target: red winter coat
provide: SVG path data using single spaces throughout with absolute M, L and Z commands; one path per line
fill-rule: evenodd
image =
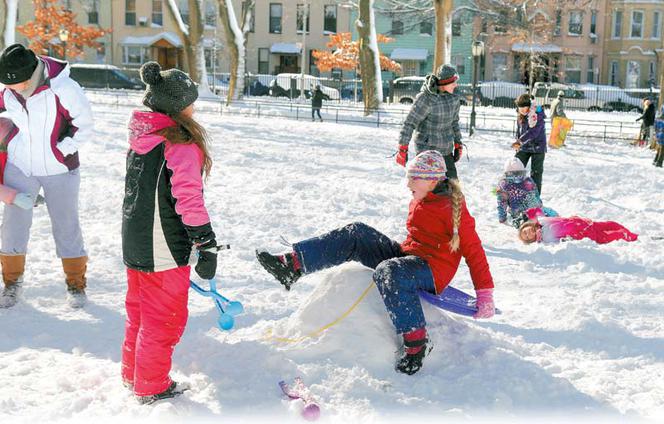
M 475 222 L 468 210 L 464 201 L 462 205 L 460 226 L 458 230 L 460 238 L 459 250 L 452 252 L 448 244 L 452 237 L 453 229 L 452 198 L 448 195 L 438 195 L 430 192 L 423 200 L 411 200 L 407 222 L 408 237 L 401 245 L 403 252 L 424 258 L 431 268 L 437 293 L 441 292 L 452 280 L 459 266 L 462 255 L 468 265 L 475 289 L 485 289 L 494 287 L 486 256 L 480 240 L 475 230 Z

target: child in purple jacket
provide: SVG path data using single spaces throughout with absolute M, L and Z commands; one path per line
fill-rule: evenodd
M 540 196 L 542 192 L 542 185 L 543 165 L 547 148 L 545 124 L 545 114 L 542 108 L 533 103 L 530 94 L 525 93 L 516 99 L 517 112 L 517 129 L 516 140 L 511 146 L 518 152 L 514 155 L 526 166 L 531 159 L 531 176 L 536 184 Z

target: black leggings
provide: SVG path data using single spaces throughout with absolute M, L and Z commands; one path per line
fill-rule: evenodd
M 312 108 L 312 113 L 311 111 L 312 119 L 313 120 L 315 119 L 315 115 L 313 114 L 317 113 L 320 120 L 321 119 L 322 121 L 322 117 L 320 112 L 320 108 Z
M 515 156 L 523 163 L 524 167 L 527 166 L 528 161 L 532 158 L 531 167 L 531 176 L 537 186 L 538 190 L 541 196 L 542 191 L 542 187 L 543 165 L 545 157 L 545 153 L 534 153 L 528 152 L 518 151 Z

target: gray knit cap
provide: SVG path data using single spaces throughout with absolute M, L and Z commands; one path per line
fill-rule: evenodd
M 458 78 L 457 72 L 455 67 L 451 65 L 447 64 L 442 64 L 438 69 L 436 73 L 436 77 L 438 78 L 438 85 L 446 85 L 455 82 Z
M 140 75 L 143 82 L 148 85 L 143 100 L 143 104 L 154 111 L 161 112 L 167 114 L 176 114 L 183 110 L 196 101 L 198 97 L 198 90 L 197 86 L 186 73 L 178 69 L 170 69 L 162 72 L 160 65 L 156 62 L 153 61 L 143 64 L 140 70 Z

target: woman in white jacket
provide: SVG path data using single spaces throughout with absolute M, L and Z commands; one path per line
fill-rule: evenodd
M 16 190 L 28 194 L 35 198 L 42 188 L 44 193 L 56 246 L 56 255 L 62 259 L 70 306 L 81 307 L 85 302 L 86 273 L 87 256 L 84 246 L 78 215 L 78 197 L 80 183 L 78 145 L 92 136 L 93 123 L 90 105 L 81 87 L 69 77 L 69 67 L 67 63 L 45 56 L 37 56 L 30 50 L 19 44 L 15 44 L 6 48 L 0 57 L 0 81 L 6 86 L 0 93 L 0 113 L 12 120 L 18 131 L 7 142 L 7 163 L 4 174 L 4 184 Z M 25 210 L 13 205 L 6 205 L 2 220 L 0 259 L 5 287 L 0 298 L 0 307 L 9 307 L 16 303 L 18 288 L 23 279 L 30 226 L 32 221 L 32 210 Z

